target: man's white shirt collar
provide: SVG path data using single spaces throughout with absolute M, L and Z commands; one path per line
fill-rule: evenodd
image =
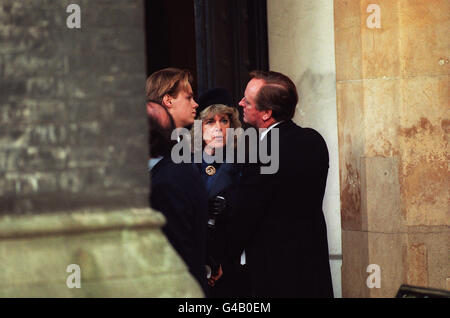
M 266 135 L 267 135 L 270 130 L 279 124 L 283 122 L 284 121 L 281 121 L 277 122 L 268 127 L 268 128 L 261 133 L 260 137 L 260 141 L 262 141 Z

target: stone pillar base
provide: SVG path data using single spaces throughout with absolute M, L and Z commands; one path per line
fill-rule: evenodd
M 204 297 L 203 293 L 197 282 L 190 274 L 186 266 L 160 230 L 165 221 L 161 214 L 148 209 L 109 212 L 99 211 L 89 211 L 65 214 L 18 216 L 4 216 L 0 218 L 0 297 L 183 297 Z M 69 288 L 76 283 L 76 270 L 67 267 L 72 264 L 79 265 L 80 288 Z

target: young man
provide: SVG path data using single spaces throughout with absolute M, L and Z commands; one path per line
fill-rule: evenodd
M 167 108 L 175 123 L 176 128 L 180 128 L 189 126 L 193 124 L 196 114 L 196 109 L 198 106 L 193 97 L 193 93 L 191 85 L 192 81 L 192 77 L 188 71 L 175 68 L 167 68 L 155 72 L 147 79 L 146 86 L 146 95 L 148 100 L 152 100 L 158 102 L 162 105 Z
M 299 127 L 292 122 L 298 98 L 295 84 L 287 77 L 281 73 L 257 71 L 250 74 L 251 79 L 246 88 L 245 95 L 239 104 L 244 108 L 244 122 L 264 130 L 259 137 L 260 141 L 267 137 L 267 144 L 278 143 L 279 153 L 271 152 L 272 159 L 279 159 L 279 170 L 273 174 L 261 174 L 262 163 L 246 164 L 242 173 L 237 212 L 228 232 L 232 241 L 229 247 L 231 253 L 237 256 L 245 249 L 246 261 L 251 278 L 252 296 L 261 297 L 333 297 L 328 250 L 326 226 L 322 209 L 322 205 L 328 170 L 328 150 L 325 142 L 319 133 L 312 129 Z

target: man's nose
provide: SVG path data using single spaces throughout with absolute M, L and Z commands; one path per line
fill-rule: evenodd
M 244 107 L 245 106 L 244 99 L 243 97 L 239 103 L 239 106 Z

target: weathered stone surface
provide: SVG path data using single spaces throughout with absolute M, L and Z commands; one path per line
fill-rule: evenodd
M 429 228 L 431 227 L 408 227 L 408 246 L 407 253 L 408 261 L 407 268 L 408 272 L 407 280 L 408 284 L 414 285 L 425 286 L 440 289 L 449 289 L 446 282 L 448 276 L 450 278 L 449 255 L 449 251 L 450 233 L 448 227 L 443 226 Z
M 381 0 L 376 3 L 380 8 L 381 28 L 369 28 L 365 22 L 371 13 L 366 11 L 371 1 L 334 0 L 335 23 L 338 117 L 342 219 L 343 229 L 360 231 L 361 238 L 368 234 L 367 247 L 371 259 L 375 257 L 381 260 L 389 270 L 388 287 L 371 291 L 370 297 L 392 297 L 398 288 L 394 283 L 400 282 L 446 289 L 446 279 L 450 276 L 444 268 L 448 268 L 449 203 L 448 152 L 449 131 L 448 92 L 448 24 L 450 11 L 448 1 L 401 1 Z M 357 280 L 343 280 L 343 289 L 360 296 L 366 292 Z M 343 252 L 347 268 L 352 267 L 345 259 L 350 260 L 357 267 L 361 262 Z M 380 241 L 392 247 L 391 253 L 381 246 Z M 344 242 L 358 246 L 362 243 L 349 239 Z M 352 248 L 343 246 L 344 252 L 357 253 Z M 394 244 L 403 244 L 402 253 Z M 402 277 L 395 276 L 395 265 Z M 378 236 L 379 240 L 370 238 Z
M 359 14 L 361 18 L 361 24 L 356 27 L 362 33 L 360 38 L 362 50 L 361 64 L 362 68 L 362 78 L 366 79 L 386 77 L 394 77 L 400 75 L 400 58 L 398 55 L 399 39 L 401 31 L 399 27 L 399 11 L 401 8 L 397 1 L 377 1 L 376 3 L 380 8 L 381 28 L 367 28 L 367 19 L 374 11 L 367 12 L 367 7 L 375 2 L 370 0 L 352 1 L 359 4 L 360 8 Z
M 105 281 L 100 282 L 96 281 L 88 281 L 82 284 L 80 289 L 75 288 L 71 289 L 67 288 L 64 282 L 60 282 L 29 286 L 25 289 L 21 286 L 16 286 L 2 287 L 0 293 L 0 297 L 31 298 L 202 298 L 203 294 L 188 272 L 184 271 L 167 274 L 165 273 L 143 276 L 135 278 L 111 278 Z M 174 281 L 186 283 L 173 286 Z
M 408 268 L 407 277 L 408 281 L 411 285 L 420 286 L 428 286 L 428 278 L 427 255 L 427 250 L 425 244 L 410 244 L 407 249 L 407 260 Z
M 448 106 L 449 96 L 448 76 L 430 76 L 424 77 L 404 78 L 402 82 L 401 120 L 398 130 L 398 136 L 402 153 L 402 163 L 400 173 L 400 177 L 402 185 L 402 198 L 408 225 L 418 226 L 423 225 L 437 226 L 442 225 L 450 225 L 449 209 L 450 195 L 450 180 L 448 176 L 448 137 L 447 125 L 450 115 Z
M 368 264 L 369 266 L 368 234 L 367 232 L 342 230 L 342 251 L 343 255 L 342 266 L 342 296 L 345 298 L 365 298 L 370 296 L 370 290 L 365 283 L 369 275 L 366 271 Z
M 361 106 L 363 103 L 363 96 L 362 83 L 358 82 L 337 82 L 337 108 L 339 147 L 340 179 L 341 203 L 342 230 L 361 230 L 362 226 L 361 205 L 361 188 L 360 157 L 364 155 L 365 138 L 363 120 L 364 122 L 364 111 Z
M 404 58 L 401 59 L 402 73 L 407 76 L 428 75 L 448 75 L 450 66 L 449 62 L 448 37 L 450 2 L 445 0 L 421 1 L 415 1 L 401 2 L 401 9 L 399 12 L 399 21 L 401 30 L 400 37 L 400 43 Z M 440 61 L 444 61 L 443 65 Z
M 361 29 L 359 26 L 364 22 L 364 16 L 361 16 L 360 10 L 360 1 L 346 0 L 348 1 L 338 1 L 334 0 L 334 17 L 335 39 L 336 71 L 336 80 L 339 81 L 359 79 L 362 77 L 362 52 L 361 33 Z M 357 40 L 350 40 L 352 39 L 359 39 Z
M 372 232 L 350 231 L 343 231 L 343 265 L 342 269 L 343 285 L 343 297 L 355 298 L 364 297 L 394 297 L 401 285 L 408 283 L 407 272 L 408 261 L 407 256 L 407 233 L 386 233 Z M 367 271 L 368 265 L 377 265 L 380 270 L 380 274 L 379 289 L 375 285 L 371 289 L 367 284 L 367 280 L 372 273 Z
M 369 264 L 376 264 L 380 267 L 381 275 L 380 288 L 370 288 L 370 297 L 383 298 L 394 298 L 401 285 L 406 283 L 406 265 L 407 263 L 405 259 L 406 239 L 407 236 L 403 233 L 388 233 L 368 232 Z M 366 273 L 366 277 L 368 277 L 370 273 Z
M 143 210 L 125 210 L 106 213 L 93 211 L 64 214 L 21 216 L 5 216 L 0 219 L 0 297 L 203 297 L 202 292 L 196 281 L 190 276 L 184 263 L 176 253 L 160 230 L 165 218 L 160 214 L 148 209 Z M 66 267 L 71 264 L 80 265 L 81 289 L 71 289 L 67 287 L 66 280 L 72 272 L 66 272 Z
M 145 80 L 145 54 L 143 1 L 56 1 L 39 0 L 28 2 L 4 0 L 0 5 L 0 83 L 0 165 L 3 176 L 0 203 L 0 214 L 11 213 L 31 213 L 70 210 L 87 207 L 94 201 L 97 208 L 103 199 L 105 206 L 133 206 L 132 200 L 123 199 L 141 197 L 134 202 L 134 207 L 148 206 L 147 194 L 141 190 L 148 187 L 147 160 L 147 124 L 145 115 L 143 87 Z M 66 27 L 67 7 L 71 3 L 79 4 L 81 9 L 81 29 L 70 29 Z
M 390 80 L 382 78 L 363 80 L 363 88 L 361 93 L 364 95 L 364 100 L 362 105 L 359 106 L 363 108 L 364 118 L 364 133 L 365 137 L 364 150 L 364 156 L 369 157 L 385 157 L 390 158 L 399 156 L 398 124 L 401 119 L 401 113 L 399 106 L 401 99 L 400 83 L 396 80 Z
M 376 157 L 370 158 L 362 157 L 361 164 L 362 181 L 361 185 L 362 193 L 362 216 L 363 224 L 362 228 L 364 231 L 390 233 L 398 233 L 405 232 L 405 219 L 402 213 L 400 194 L 400 184 L 398 178 L 398 162 L 393 158 Z

